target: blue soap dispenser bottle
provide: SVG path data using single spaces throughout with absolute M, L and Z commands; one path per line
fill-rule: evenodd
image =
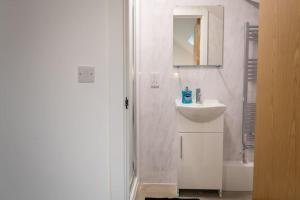
M 185 90 L 182 91 L 182 103 L 184 104 L 188 104 L 192 103 L 192 92 L 193 91 L 189 90 L 188 85 L 185 89 Z

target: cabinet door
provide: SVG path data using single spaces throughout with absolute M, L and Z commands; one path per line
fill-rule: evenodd
M 180 136 L 180 155 L 178 180 L 180 189 L 221 189 L 222 187 L 223 156 L 223 133 L 181 133 Z

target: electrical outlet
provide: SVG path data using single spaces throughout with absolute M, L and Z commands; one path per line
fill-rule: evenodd
M 151 88 L 159 88 L 159 75 L 161 75 L 157 72 L 152 72 L 151 75 Z

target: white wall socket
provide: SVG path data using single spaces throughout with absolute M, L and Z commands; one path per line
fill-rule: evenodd
M 151 88 L 159 88 L 159 84 L 160 74 L 159 72 L 152 72 L 151 75 Z

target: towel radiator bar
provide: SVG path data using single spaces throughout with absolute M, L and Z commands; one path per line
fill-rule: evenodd
M 250 46 L 258 42 L 258 35 L 259 27 L 255 25 L 251 25 L 248 21 L 246 24 L 246 34 L 245 49 L 244 78 L 244 82 L 243 105 L 243 121 L 242 128 L 243 162 L 245 163 L 249 162 L 248 161 L 246 153 L 247 150 L 254 150 L 255 133 L 256 111 L 256 102 L 249 102 L 249 83 L 256 83 L 257 77 L 257 58 L 250 58 Z

